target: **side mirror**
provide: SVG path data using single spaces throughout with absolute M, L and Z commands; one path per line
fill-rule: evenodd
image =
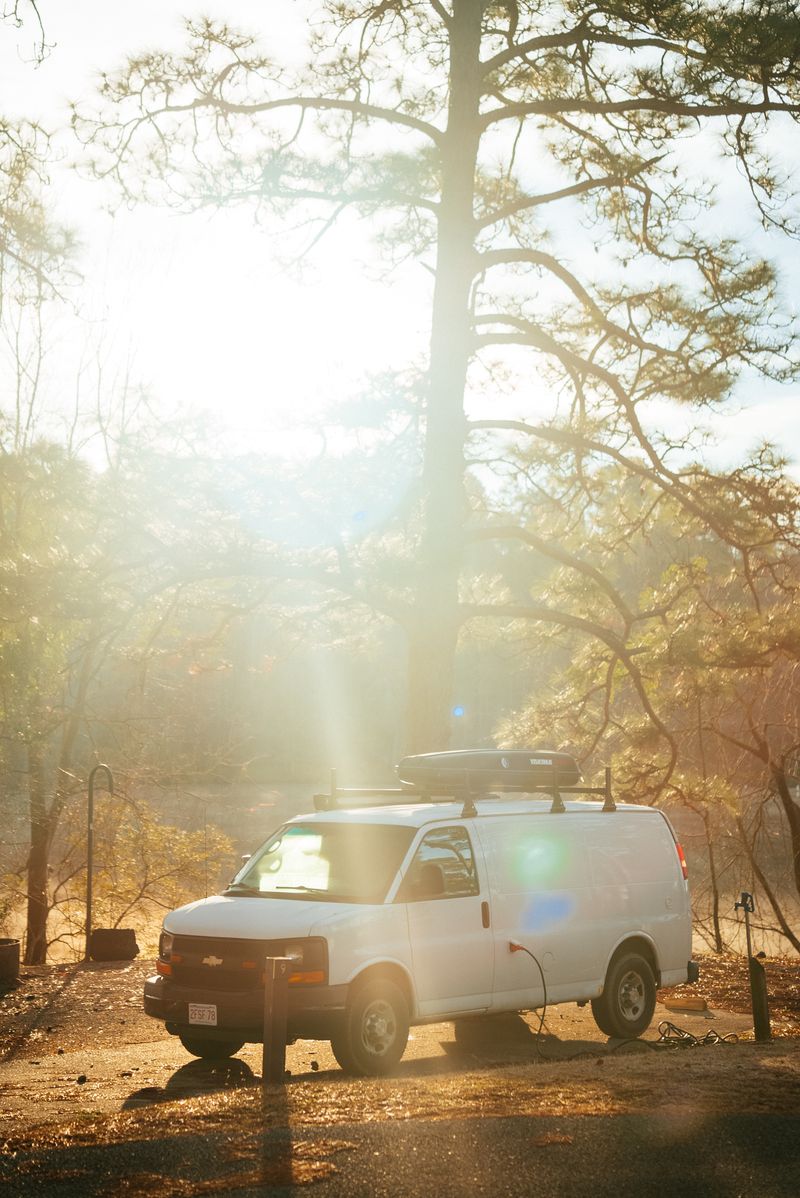
M 241 860 L 242 864 L 246 864 L 252 857 L 252 854 L 249 853 L 241 855 Z

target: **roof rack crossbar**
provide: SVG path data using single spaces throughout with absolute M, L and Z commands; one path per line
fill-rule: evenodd
M 334 810 L 341 805 L 346 805 L 348 800 L 367 798 L 387 799 L 398 804 L 407 803 L 432 802 L 456 797 L 453 789 L 442 790 L 422 789 L 413 791 L 406 788 L 355 788 L 335 787 L 328 793 L 318 793 L 313 796 L 314 807 L 318 810 Z
M 610 770 L 606 770 L 606 782 L 604 786 L 563 786 L 551 784 L 538 784 L 522 790 L 515 788 L 504 790 L 498 787 L 486 792 L 476 792 L 461 786 L 414 788 L 407 786 L 400 788 L 346 788 L 337 786 L 333 773 L 330 793 L 314 794 L 313 799 L 316 810 L 334 810 L 340 805 L 346 805 L 351 800 L 374 798 L 400 804 L 454 800 L 464 802 L 464 816 L 478 814 L 473 802 L 477 799 L 508 797 L 514 795 L 550 795 L 553 799 L 552 812 L 557 813 L 566 811 L 563 801 L 564 796 L 602 796 L 604 800 L 603 811 L 616 811 L 616 805 L 611 794 Z

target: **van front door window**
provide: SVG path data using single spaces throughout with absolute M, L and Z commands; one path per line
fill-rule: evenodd
M 406 901 L 417 901 L 435 898 L 453 898 L 479 894 L 479 889 L 471 843 L 466 829 L 459 827 L 446 827 L 430 830 L 420 844 L 409 868 L 402 898 Z

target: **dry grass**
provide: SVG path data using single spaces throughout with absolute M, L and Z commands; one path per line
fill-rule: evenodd
M 699 983 L 672 988 L 660 996 L 696 996 L 704 998 L 711 1008 L 746 1014 L 751 1011 L 751 1000 L 747 958 L 726 954 L 710 954 L 696 955 L 700 965 L 700 978 Z M 800 1036 L 800 957 L 774 957 L 763 960 L 766 975 L 769 1006 L 772 1029 L 775 1036 Z

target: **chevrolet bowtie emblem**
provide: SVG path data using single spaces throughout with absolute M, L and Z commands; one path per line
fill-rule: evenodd
M 209 966 L 218 966 L 224 963 L 222 959 L 212 955 L 206 957 L 202 960 L 202 964 Z

